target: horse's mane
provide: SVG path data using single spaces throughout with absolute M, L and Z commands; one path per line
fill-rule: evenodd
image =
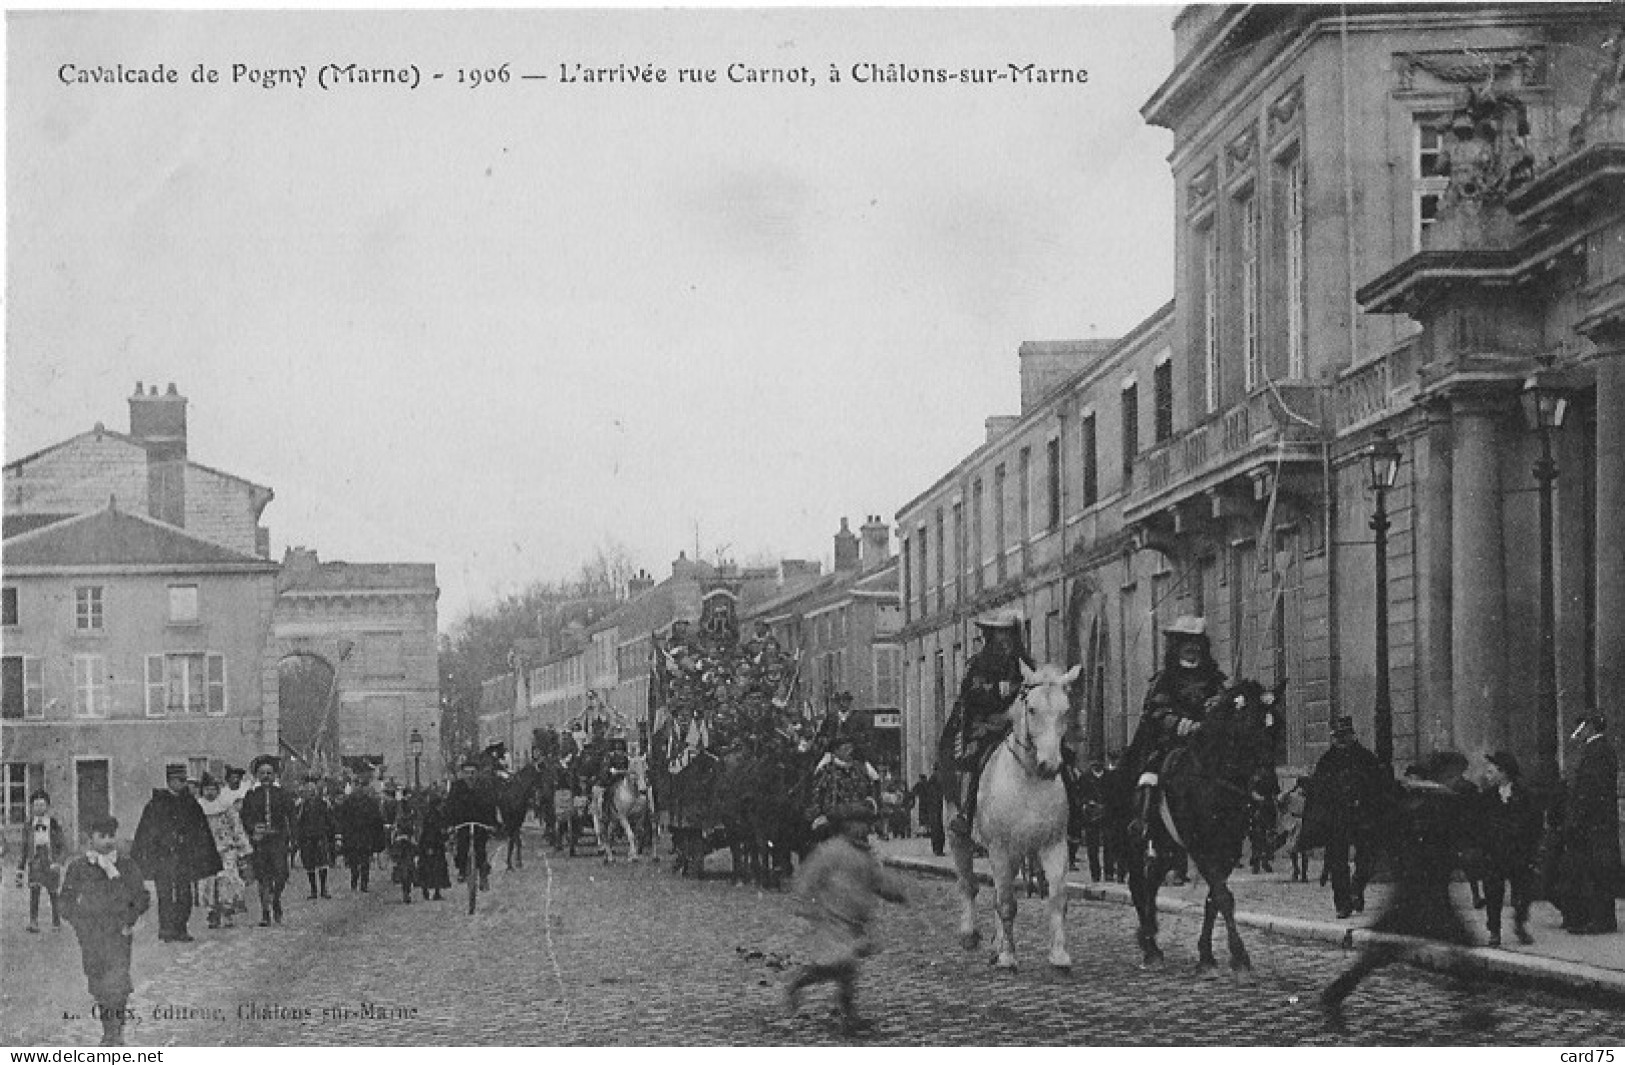
M 1191 742 L 1193 752 L 1209 771 L 1227 777 L 1245 777 L 1262 768 L 1274 768 L 1275 736 L 1282 725 L 1279 702 L 1259 681 L 1243 677 L 1225 688 L 1217 705 L 1208 712 L 1202 728 L 1195 733 Z

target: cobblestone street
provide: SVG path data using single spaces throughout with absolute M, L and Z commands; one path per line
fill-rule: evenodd
M 363 897 L 340 886 L 331 902 L 306 902 L 302 877 L 291 885 L 287 921 L 281 928 L 210 932 L 196 916 L 190 945 L 158 944 L 150 914 L 137 932 L 134 1045 L 433 1044 L 840 1044 L 828 989 L 813 989 L 795 1019 L 782 1012 L 781 984 L 801 950 L 786 894 L 676 878 L 666 863 L 606 866 L 591 858 L 542 860 L 538 850 L 523 872 L 495 871 L 477 916 L 468 917 L 459 888 L 443 902 L 403 904 L 385 881 Z M 1373 976 L 1349 1003 L 1347 1031 L 1327 1032 L 1312 997 L 1348 960 L 1340 949 L 1249 933 L 1256 973 L 1192 976 L 1196 922 L 1177 916 L 1164 920 L 1167 967 L 1143 971 L 1136 962 L 1131 909 L 1123 905 L 1074 902 L 1069 918 L 1075 972 L 1056 976 L 1042 962 L 1038 900 L 1023 900 L 1017 929 L 1025 967 L 1016 975 L 994 973 L 982 952 L 963 954 L 953 942 L 954 889 L 947 881 L 909 877 L 912 905 L 884 910 L 881 953 L 863 971 L 859 1004 L 880 1023 L 866 1043 L 923 1044 L 1606 1045 L 1625 1041 L 1625 1016 L 1581 1000 L 1502 986 L 1479 986 L 1470 995 L 1499 1021 L 1491 1031 L 1464 1027 L 1447 979 L 1404 967 Z M 91 1019 L 72 931 L 25 935 L 16 889 L 5 896 L 3 1035 L 7 1044 L 93 1043 L 100 1030 Z M 154 1019 L 165 1008 L 182 1012 L 181 1019 Z M 364 1002 L 383 1016 L 362 1016 Z

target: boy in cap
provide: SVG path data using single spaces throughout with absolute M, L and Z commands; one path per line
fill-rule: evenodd
M 844 1032 L 851 1035 L 874 1026 L 855 1011 L 855 990 L 858 962 L 877 950 L 869 932 L 878 898 L 899 903 L 906 901 L 898 883 L 886 873 L 868 846 L 868 831 L 875 812 L 870 803 L 846 803 L 831 810 L 828 817 L 838 833 L 819 845 L 797 872 L 793 887 L 801 915 L 812 923 L 811 952 L 813 960 L 795 973 L 786 990 L 787 1008 L 792 1015 L 798 1010 L 800 993 L 809 986 L 826 982 L 835 982 Z
M 294 802 L 275 781 L 280 769 L 280 760 L 271 755 L 261 755 L 254 760 L 250 767 L 258 784 L 243 800 L 241 819 L 254 847 L 252 863 L 258 885 L 262 910 L 261 927 L 282 921 L 282 895 L 289 873 L 289 841 L 292 837 L 295 815 Z
M 96 1005 L 93 1011 L 103 1025 L 103 1046 L 121 1045 L 128 999 L 133 991 L 130 968 L 133 925 L 151 904 L 142 880 L 144 875 L 133 859 L 117 854 L 118 820 L 106 815 L 88 821 L 88 846 L 84 854 L 71 860 L 66 869 L 60 894 L 63 914 L 75 930 L 81 949 L 83 970 Z

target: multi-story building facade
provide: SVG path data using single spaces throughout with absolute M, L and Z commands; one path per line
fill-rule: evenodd
M 1022 407 L 1018 415 L 988 418 L 986 442 L 898 512 L 903 700 L 903 773 L 908 780 L 933 768 L 936 743 L 970 655 L 977 649 L 975 619 L 996 607 L 1017 607 L 1024 615 L 1026 645 L 1039 662 L 1087 663 L 1083 681 L 1074 688 L 1080 738 L 1094 751 L 1124 745 L 1156 653 L 1156 616 L 1167 613 L 1168 570 L 1138 553 L 1122 515 L 1141 445 L 1166 433 L 1171 306 L 1166 306 L 1120 340 L 1027 343 L 1019 349 Z
M 270 489 L 197 462 L 189 454 L 186 399 L 172 383 L 163 393 L 139 385 L 129 399 L 130 432 L 119 434 L 100 425 L 4 466 L 6 580 L 21 557 L 12 551 L 38 532 L 86 515 L 103 513 L 110 505 L 119 518 L 106 532 L 130 538 L 130 550 L 151 550 L 153 522 L 173 534 L 172 547 L 196 541 L 217 550 L 217 558 L 269 567 L 275 607 L 263 618 L 261 602 L 252 595 L 214 595 L 208 632 L 255 633 L 258 663 L 252 672 L 266 681 L 234 697 L 232 704 L 254 727 L 233 723 L 240 741 L 226 749 L 232 755 L 271 752 L 307 757 L 315 750 L 330 761 L 344 755 L 382 756 L 389 771 L 403 774 L 411 764 L 412 733 L 416 731 L 429 751 L 437 750 L 439 722 L 435 603 L 438 595 L 433 565 L 322 563 L 313 551 L 289 550 L 280 567 L 269 561 L 269 533 L 259 520 L 274 495 Z M 125 766 L 157 788 L 165 779 L 160 736 L 175 729 L 143 715 L 125 720 L 137 741 L 123 748 L 147 760 Z M 46 779 L 62 780 L 75 773 L 65 743 L 40 749 L 60 751 L 60 760 L 38 763 Z M 115 797 L 133 787 L 111 773 Z M 7 651 L 24 633 L 6 629 Z M 429 759 L 427 778 L 439 774 L 439 759 Z M 241 664 L 229 666 L 240 680 L 250 674 Z M 47 717 L 43 729 L 68 728 Z M 233 647 L 232 658 L 242 661 L 245 648 Z M 8 746 L 0 758 L 18 765 Z
M 182 530 L 104 501 L 103 509 L 67 518 L 5 540 L 4 621 L 4 704 L 0 719 L 0 817 L 7 826 L 23 821 L 29 792 L 44 787 L 71 832 L 96 815 L 113 813 L 129 833 L 168 765 L 181 764 L 193 775 L 246 761 L 275 744 L 274 723 L 263 712 L 276 701 L 275 667 L 267 669 L 263 646 L 276 598 L 276 564 L 187 534 Z
M 797 584 L 745 612 L 743 630 L 751 634 L 758 622 L 767 624 L 783 652 L 797 657 L 799 713 L 814 718 L 832 712 L 836 695 L 851 695 L 854 708 L 871 716 L 873 749 L 864 753 L 875 764 L 901 764 L 901 644 L 896 636 L 901 626 L 897 559 L 890 552 L 890 526 L 873 514 L 855 535 L 844 518 L 834 540 L 834 572 L 806 583 Z
M 1610 130 L 1590 132 L 1591 155 L 1570 157 L 1569 137 L 1589 102 L 1617 91 L 1616 26 L 1597 5 L 1188 6 L 1175 20 L 1176 66 L 1142 110 L 1148 122 L 1172 130 L 1176 228 L 1175 301 L 1158 316 L 1148 364 L 1122 377 L 1124 410 L 1154 391 L 1141 433 L 1109 434 L 1108 468 L 1122 467 L 1121 497 L 1063 550 L 1117 560 L 1104 569 L 1062 563 L 1052 581 L 1014 572 L 1036 549 L 1019 499 L 1052 434 L 1065 457 L 1080 453 L 1059 396 L 1020 416 L 903 512 L 909 747 L 922 770 L 971 646 L 966 621 L 983 607 L 1011 601 L 1026 608 L 1035 655 L 1087 667 L 1079 704 L 1089 749 L 1123 740 L 1157 656 L 1159 626 L 1175 613 L 1203 614 L 1225 670 L 1288 683 L 1288 771 L 1313 765 L 1333 715 L 1352 715 L 1367 746 L 1375 744 L 1378 644 L 1369 452 L 1380 431 L 1401 447 L 1397 477 L 1384 496 L 1389 515 L 1386 597 L 1392 751 L 1401 764 L 1441 744 L 1481 753 L 1503 745 L 1533 765 L 1553 738 L 1522 709 L 1536 703 L 1537 493 L 1529 472 L 1539 441 L 1517 421 L 1511 398 L 1544 354 L 1569 369 L 1573 415 L 1554 438 L 1568 488 L 1557 497 L 1557 715 L 1565 722 L 1592 700 L 1620 656 L 1616 568 L 1606 556 L 1619 484 L 1601 391 L 1613 371 L 1616 202 Z M 1431 251 L 1451 229 L 1456 188 L 1488 149 L 1449 131 L 1483 94 L 1507 103 L 1498 127 L 1533 190 L 1505 197 L 1509 236 L 1444 246 L 1484 250 L 1478 259 Z M 1115 688 L 1087 663 L 1097 645 L 1123 665 Z M 1062 468 L 1063 528 L 1071 530 L 1077 479 Z M 1085 388 L 1086 370 L 1063 393 Z

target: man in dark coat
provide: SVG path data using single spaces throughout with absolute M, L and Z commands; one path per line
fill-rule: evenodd
M 1480 793 L 1475 819 L 1481 856 L 1489 947 L 1501 946 L 1501 918 L 1506 889 L 1510 887 L 1515 936 L 1520 944 L 1528 945 L 1534 942 L 1527 928 L 1533 890 L 1534 868 L 1542 827 L 1541 810 L 1525 788 L 1517 759 L 1509 752 L 1496 752 L 1488 756 L 1484 788 Z
M 472 841 L 475 870 L 480 879 L 480 887 L 483 891 L 488 885 L 489 864 L 487 856 L 488 826 L 496 826 L 499 817 L 493 789 L 479 779 L 479 761 L 473 758 L 465 758 L 457 778 L 451 783 L 445 804 L 447 829 L 453 833 L 454 857 L 460 882 L 470 875 L 469 862 L 470 839 Z M 476 824 L 474 828 L 462 827 L 470 823 Z
M 939 856 L 945 854 L 945 830 L 942 793 L 938 778 L 940 770 L 934 768 L 931 775 L 922 774 L 912 790 L 912 798 L 918 805 L 918 814 L 921 826 L 929 833 L 933 854 Z
M 166 789 L 156 789 L 141 815 L 133 843 L 131 858 L 154 881 L 157 897 L 160 942 L 189 942 L 193 940 L 186 929 L 192 907 L 194 881 L 220 873 L 223 866 L 206 817 L 196 799 L 188 792 L 185 765 L 171 765 L 166 772 Z
M 1103 874 L 1110 875 L 1110 868 L 1103 870 L 1102 853 L 1106 815 L 1106 794 L 1107 778 L 1104 763 L 1098 759 L 1091 759 L 1077 777 L 1070 804 L 1073 816 L 1069 820 L 1069 868 L 1077 868 L 1075 857 L 1076 846 L 1080 843 L 1085 851 L 1092 882 L 1099 882 Z
M 1019 695 L 1023 681 L 1021 664 L 1034 668 L 1021 642 L 1022 616 L 1015 610 L 1004 610 L 976 622 L 986 643 L 968 662 L 958 698 L 938 746 L 945 762 L 959 772 L 958 790 L 953 792 L 957 812 L 947 830 L 967 838 L 974 823 L 977 790 L 982 767 L 1012 726 L 1006 713 Z
M 301 864 L 305 867 L 310 889 L 309 899 L 330 898 L 327 885 L 328 873 L 335 852 L 336 822 L 332 806 L 323 791 L 323 785 L 319 775 L 313 774 L 308 777 L 297 807 L 296 832 Z
M 1565 928 L 1573 934 L 1604 934 L 1618 931 L 1614 898 L 1621 872 L 1617 781 L 1619 764 L 1606 732 L 1606 719 L 1598 712 L 1582 718 L 1573 735 L 1580 745 L 1580 753 L 1567 796 L 1563 829 L 1564 864 Z
M 1169 754 L 1186 744 L 1188 736 L 1202 725 L 1210 703 L 1222 693 L 1226 678 L 1213 658 L 1203 618 L 1182 615 L 1162 631 L 1167 639 L 1163 667 L 1150 681 L 1140 719 L 1124 760 L 1137 785 L 1137 819 L 1146 823 L 1157 799 L 1162 769 Z
M 1416 779 L 1407 779 L 1393 815 L 1384 819 L 1383 827 L 1392 840 L 1397 879 L 1384 911 L 1371 926 L 1374 930 L 1398 936 L 1420 938 L 1461 946 L 1471 945 L 1472 938 L 1451 898 L 1451 887 L 1461 850 L 1472 840 L 1473 800 L 1450 787 L 1468 765 L 1465 757 L 1454 751 L 1438 751 L 1428 757 Z M 1368 941 L 1357 960 L 1325 989 L 1320 999 L 1331 1027 L 1342 1027 L 1342 1003 L 1372 971 L 1403 959 L 1411 948 L 1392 940 Z
M 1335 718 L 1332 729 L 1332 744 L 1317 763 L 1308 784 L 1308 798 L 1304 821 L 1302 845 L 1305 849 L 1325 845 L 1325 864 L 1331 879 L 1337 916 L 1342 919 L 1364 910 L 1364 890 L 1371 876 L 1373 840 L 1370 828 L 1380 796 L 1384 773 L 1374 754 L 1359 744 L 1351 717 Z
M 351 890 L 369 891 L 370 870 L 374 855 L 383 851 L 389 844 L 379 798 L 372 788 L 370 768 L 359 772 L 350 792 L 340 802 L 335 812 L 336 825 L 347 867 L 350 872 Z
M 1123 761 L 1123 751 L 1113 748 L 1107 754 L 1104 773 L 1100 781 L 1104 815 L 1102 834 L 1103 852 L 1103 874 L 1105 879 L 1123 882 L 1128 874 L 1129 852 L 1128 825 L 1133 815 L 1134 801 L 1134 781 Z
M 255 759 L 250 768 L 258 784 L 244 797 L 241 813 L 242 823 L 255 849 L 251 859 L 258 886 L 262 910 L 261 927 L 282 921 L 282 893 L 289 875 L 289 842 L 293 837 L 296 814 L 294 801 L 276 781 L 281 762 L 273 755 L 261 755 Z

